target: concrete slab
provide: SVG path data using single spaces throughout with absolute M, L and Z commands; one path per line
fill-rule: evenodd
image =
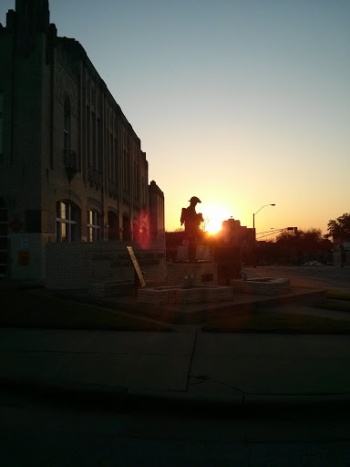
M 60 381 L 83 384 L 123 386 L 130 389 L 143 388 L 147 390 L 186 391 L 189 368 L 196 335 L 188 333 L 144 333 L 89 331 L 80 331 L 0 329 L 0 375 L 4 378 L 40 380 L 45 382 Z
M 350 359 L 350 340 L 348 335 L 319 335 L 275 334 L 247 333 L 241 334 L 230 333 L 226 334 L 218 333 L 199 333 L 197 339 L 195 356 L 205 358 L 209 356 L 218 357 L 225 356 L 255 358 L 273 358 L 278 357 L 288 359 L 301 358 L 311 358 L 328 359 L 337 358 Z
M 225 334 L 201 333 L 195 325 L 186 331 L 178 326 L 178 332 L 156 333 L 27 329 L 0 329 L 0 380 L 24 381 L 72 386 L 87 390 L 98 387 L 113 391 L 124 388 L 126 393 L 143 396 L 158 395 L 206 401 L 221 401 L 233 403 L 288 402 L 297 400 L 332 399 L 350 401 L 350 341 L 347 335 Z M 279 300 L 267 300 L 247 295 L 238 297 L 228 304 L 194 304 L 176 308 L 164 307 L 159 313 L 174 313 L 174 316 L 199 313 L 198 321 L 212 312 L 216 316 L 233 313 L 241 307 L 253 307 L 257 304 L 262 313 L 278 305 Z M 304 307 L 304 300 L 318 300 L 318 292 L 295 291 L 282 297 L 283 307 L 279 310 L 288 310 L 290 301 L 297 304 L 289 308 L 295 311 Z M 132 312 L 148 313 L 145 307 L 137 308 L 136 298 L 109 302 L 120 309 L 123 304 Z
M 214 382 L 219 385 L 228 387 L 235 391 L 240 391 L 245 394 L 278 395 L 319 394 L 350 394 L 350 344 L 347 336 L 337 336 L 337 340 L 330 336 L 303 336 L 287 335 L 283 336 L 269 335 L 215 335 L 199 334 L 191 372 L 192 378 L 203 378 L 203 386 L 207 386 Z
M 188 356 L 168 355 L 154 355 L 90 354 L 17 352 L 11 355 L 2 354 L 0 358 L 0 371 L 1 377 L 9 380 L 38 381 L 42 384 L 55 382 L 84 385 L 123 387 L 127 389 L 134 389 L 172 391 L 186 391 L 187 381 L 190 361 Z
M 195 335 L 187 333 L 136 332 L 130 332 L 75 330 L 31 329 L 4 328 L 0 330 L 0 350 L 31 351 L 73 352 L 112 353 L 132 354 L 136 355 L 151 354 L 186 355 L 190 355 L 193 350 Z
M 320 359 L 301 359 L 269 358 L 234 358 L 226 356 L 218 358 L 209 357 L 204 360 L 196 357 L 193 358 L 192 375 L 205 375 L 211 380 L 248 394 L 280 395 L 285 394 L 350 394 L 350 377 L 345 372 L 350 363 L 349 358 L 346 363 L 341 359 L 332 359 L 332 365 Z

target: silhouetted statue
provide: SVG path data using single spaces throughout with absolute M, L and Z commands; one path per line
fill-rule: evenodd
M 196 257 L 196 251 L 197 239 L 199 232 L 199 227 L 201 223 L 204 220 L 202 214 L 196 212 L 196 205 L 202 201 L 199 198 L 194 196 L 189 200 L 190 204 L 188 208 L 182 208 L 180 221 L 181 225 L 185 224 L 185 234 L 187 239 L 189 243 L 188 248 L 188 255 L 190 261 L 195 261 Z

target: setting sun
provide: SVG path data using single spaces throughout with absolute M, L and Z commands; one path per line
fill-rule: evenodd
M 231 213 L 225 206 L 219 205 L 208 205 L 203 207 L 202 212 L 204 220 L 204 231 L 205 231 L 212 235 L 218 233 L 222 228 L 222 222 L 226 220 L 230 217 Z

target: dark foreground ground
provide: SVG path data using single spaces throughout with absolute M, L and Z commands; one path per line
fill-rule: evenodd
M 348 467 L 350 463 L 350 431 L 348 410 L 323 407 L 304 409 L 287 408 L 258 410 L 242 413 L 236 410 L 222 411 L 204 407 L 199 410 L 188 407 L 161 407 L 152 405 L 130 406 L 118 409 L 107 403 L 92 404 L 88 406 L 79 402 L 60 402 L 0 392 L 0 436 L 1 464 L 7 467 L 48 467 L 76 466 L 91 467 L 99 466 L 136 467 L 172 466 L 199 467 L 225 466 L 254 467 Z
M 0 393 L 0 453 L 2 465 L 9 466 L 155 466 L 319 466 L 350 466 L 350 344 L 348 335 L 303 335 L 203 333 L 196 328 L 186 327 L 183 332 L 170 333 L 111 332 L 21 329 L 2 328 L 0 343 L 1 388 Z M 348 270 L 265 268 L 256 268 L 252 273 L 259 275 L 288 277 L 299 287 L 336 288 L 345 293 L 349 291 Z

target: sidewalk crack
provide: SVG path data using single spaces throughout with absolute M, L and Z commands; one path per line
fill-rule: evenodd
M 194 356 L 196 348 L 197 340 L 198 336 L 198 332 L 196 332 L 193 344 L 193 346 L 189 363 L 188 370 L 186 385 L 186 391 L 188 392 L 189 387 L 190 383 L 191 373 Z

